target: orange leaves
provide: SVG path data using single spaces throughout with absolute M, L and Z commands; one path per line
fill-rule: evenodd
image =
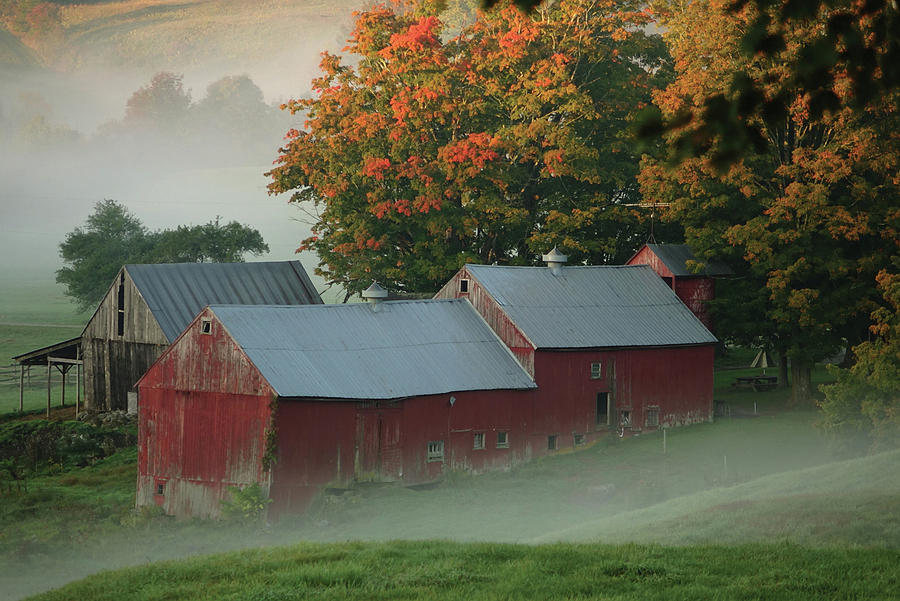
M 438 35 L 441 27 L 441 21 L 436 16 L 426 16 L 421 18 L 404 32 L 392 34 L 390 38 L 390 44 L 379 51 L 379 55 L 386 59 L 394 58 L 398 51 L 419 52 L 429 48 L 437 47 L 440 43 Z
M 440 149 L 438 153 L 438 158 L 443 160 L 449 164 L 466 164 L 470 166 L 464 171 L 472 177 L 483 169 L 488 162 L 499 158 L 498 152 L 494 149 L 498 141 L 491 135 L 485 132 L 471 134 L 466 138 L 447 145 Z
M 391 163 L 389 159 L 385 158 L 380 158 L 372 157 L 367 159 L 362 170 L 363 175 L 370 177 L 374 177 L 378 182 L 384 180 L 384 175 L 386 170 L 390 169 Z

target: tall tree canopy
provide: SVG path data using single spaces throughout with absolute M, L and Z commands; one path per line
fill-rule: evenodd
M 76 300 L 83 310 L 95 305 L 104 295 L 121 266 L 128 263 L 194 262 L 241 262 L 245 254 L 259 255 L 269 250 L 258 230 L 233 222 L 221 225 L 218 218 L 205 225 L 195 226 L 181 226 L 174 230 L 150 231 L 122 205 L 113 200 L 107 199 L 96 204 L 94 211 L 87 219 L 84 225 L 73 229 L 59 246 L 61 257 L 66 265 L 57 271 L 56 281 L 66 286 L 66 294 Z
M 649 94 L 669 72 L 661 39 L 642 28 L 650 20 L 637 1 L 560 0 L 527 15 L 509 4 L 496 7 L 451 39 L 443 39 L 438 7 L 425 1 L 408 3 L 395 10 L 381 5 L 359 14 L 347 48 L 351 61 L 325 52 L 321 65 L 323 75 L 314 81 L 315 97 L 288 102 L 287 109 L 307 115 L 304 130 L 291 130 L 271 175 L 271 193 L 292 192 L 292 201 L 315 209 L 312 234 L 300 247 L 315 251 L 321 259 L 320 273 L 352 293 L 367 287 L 373 277 L 398 290 L 432 291 L 466 261 L 528 264 L 556 243 L 576 261 L 599 263 L 624 261 L 640 241 L 637 215 L 626 205 L 637 200 L 637 160 L 629 134 L 629 119 L 650 100 Z
M 727 308 L 733 330 L 757 330 L 772 339 L 792 359 L 794 398 L 799 402 L 809 397 L 809 369 L 812 363 L 832 353 L 849 340 L 852 344 L 864 338 L 870 312 L 879 305 L 874 276 L 898 253 L 900 170 L 896 148 L 898 124 L 895 99 L 887 98 L 859 109 L 844 101 L 829 114 L 818 114 L 813 95 L 799 92 L 784 100 L 788 113 L 772 112 L 752 122 L 766 142 L 744 152 L 723 172 L 721 166 L 722 149 L 733 143 L 728 132 L 719 132 L 697 158 L 688 158 L 669 170 L 658 160 L 646 159 L 640 178 L 646 196 L 673 203 L 669 217 L 683 224 L 688 240 L 702 253 L 731 256 L 744 280 L 736 286 L 743 291 Z M 657 9 L 677 69 L 676 81 L 653 97 L 662 114 L 670 119 L 699 110 L 711 93 L 720 93 L 724 102 L 740 102 L 740 92 L 731 86 L 731 75 L 736 72 L 768 85 L 771 92 L 782 94 L 793 73 L 762 54 L 750 56 L 739 51 L 740 40 L 756 21 L 754 11 L 730 12 L 725 0 L 708 0 L 685 3 L 676 1 Z M 807 41 L 828 27 L 826 19 L 810 19 L 786 36 L 786 52 L 804 53 Z M 667 139 L 676 152 L 683 141 L 706 136 L 706 123 L 686 120 Z M 835 91 L 849 96 L 855 90 L 849 79 Z

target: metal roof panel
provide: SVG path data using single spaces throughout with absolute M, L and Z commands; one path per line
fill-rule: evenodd
M 510 318 L 537 348 L 597 348 L 647 346 L 665 346 L 715 343 L 716 339 L 649 266 L 575 266 L 563 268 L 559 275 L 554 275 L 549 268 L 467 265 L 468 271 L 500 305 Z
M 718 276 L 725 275 L 733 275 L 733 271 L 724 263 L 718 260 L 702 261 L 698 259 L 687 245 L 681 244 L 649 244 L 645 245 L 655 254 L 676 277 Z M 705 267 L 698 273 L 694 273 L 687 268 L 687 261 L 695 261 L 704 263 Z
M 323 303 L 299 261 L 277 262 L 140 264 L 125 265 L 126 270 L 168 339 L 171 343 L 204 307 L 211 304 L 277 304 L 281 305 L 318 304 Z
M 524 389 L 535 388 L 534 382 L 469 303 L 463 300 L 379 302 L 377 309 L 365 304 L 307 306 L 211 306 L 212 311 L 277 393 L 283 397 L 354 399 L 388 399 L 471 390 Z

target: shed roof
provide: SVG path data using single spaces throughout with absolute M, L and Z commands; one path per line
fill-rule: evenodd
M 174 341 L 201 310 L 209 304 L 277 304 L 290 305 L 323 303 L 299 261 L 277 262 L 136 264 L 126 265 L 125 268 L 169 342 Z
M 391 301 L 379 303 L 377 310 L 367 304 L 305 306 L 212 306 L 211 310 L 280 397 L 355 399 L 388 399 L 471 390 L 528 389 L 537 387 L 511 353 L 467 301 L 453 300 Z
M 715 338 L 649 266 L 575 266 L 563 268 L 557 276 L 547 267 L 520 267 L 468 265 L 467 270 L 488 292 L 536 348 L 599 348 L 707 344 L 717 342 Z
M 716 260 L 700 261 L 686 244 L 653 244 L 647 243 L 646 247 L 652 251 L 665 265 L 672 273 L 676 277 L 719 276 L 732 275 L 733 271 L 723 262 Z M 704 268 L 699 272 L 690 271 L 687 266 L 687 261 L 695 261 L 704 264 Z

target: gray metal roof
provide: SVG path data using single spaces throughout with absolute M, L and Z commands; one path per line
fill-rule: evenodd
M 683 244 L 647 244 L 646 246 L 657 256 L 676 277 L 717 276 L 732 275 L 733 271 L 724 263 L 717 260 L 701 261 L 696 257 L 688 246 Z M 688 269 L 686 265 L 688 261 L 704 262 L 705 266 L 701 271 L 696 273 Z
M 203 308 L 211 304 L 279 304 L 290 305 L 323 303 L 299 261 L 278 262 L 139 264 L 126 265 L 125 268 L 169 341 L 174 341 Z
M 566 266 L 555 277 L 547 267 L 519 267 L 467 265 L 468 271 L 487 291 L 536 348 L 597 348 L 682 345 L 714 343 L 716 339 L 649 266 Z
M 273 306 L 212 306 L 211 310 L 280 397 L 352 399 L 389 399 L 472 390 L 528 389 L 537 387 L 510 352 L 466 300 L 389 301 L 380 303 L 375 307 L 365 304 L 277 307 Z

